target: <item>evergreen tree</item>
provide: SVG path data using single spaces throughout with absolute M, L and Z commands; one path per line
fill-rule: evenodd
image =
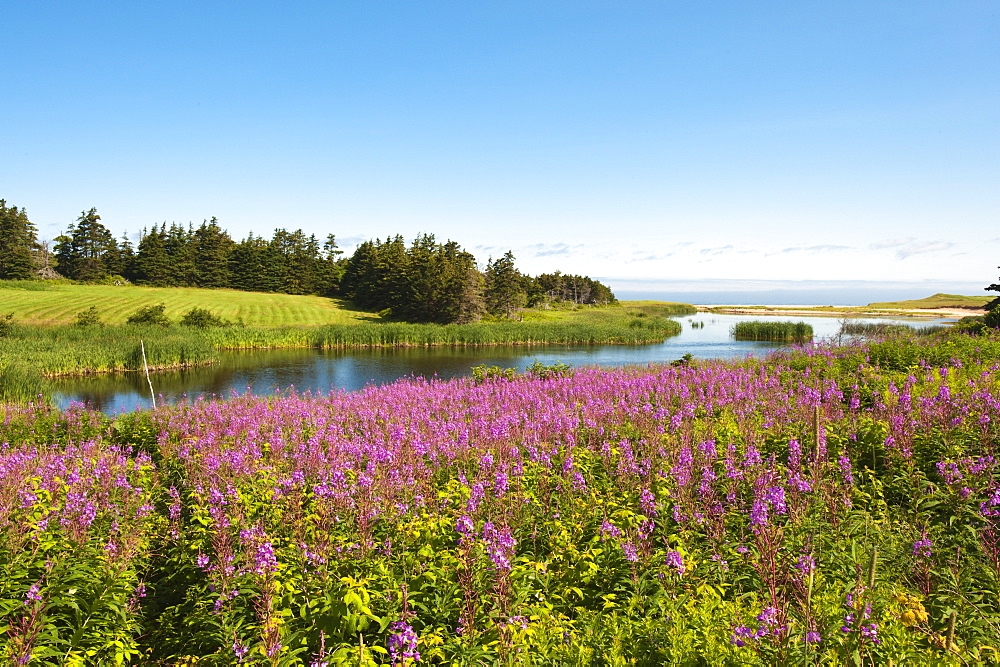
M 94 207 L 83 213 L 69 229 L 67 234 L 57 238 L 56 254 L 60 272 L 72 279 L 82 281 L 95 281 L 109 277 L 109 269 L 120 268 L 121 262 L 116 241 L 109 230 L 100 223 L 100 218 Z
M 984 307 L 987 311 L 991 311 L 1000 307 L 1000 297 L 998 297 L 987 303 Z M 991 291 L 1000 292 L 1000 283 L 996 283 L 992 284 L 985 288 L 984 287 L 985 291 Z
M 450 241 L 439 248 L 442 260 L 441 278 L 443 282 L 440 301 L 437 307 L 440 315 L 437 321 L 443 322 L 468 323 L 478 321 L 485 312 L 484 291 L 484 279 L 477 267 L 475 257 L 461 248 L 457 243 Z
M 403 238 L 398 235 L 392 239 L 369 241 L 361 244 L 346 264 L 342 284 L 342 293 L 360 307 L 379 311 L 401 302 L 401 295 L 406 294 L 407 270 L 407 250 Z
M 513 253 L 509 251 L 497 260 L 490 260 L 487 265 L 485 275 L 485 290 L 484 295 L 487 311 L 494 316 L 511 318 L 517 310 L 525 305 L 527 300 L 527 282 L 522 274 L 517 270 Z
M 334 235 L 328 234 L 323 244 L 322 256 L 317 268 L 317 278 L 316 293 L 327 296 L 334 296 L 341 294 L 341 283 L 347 261 L 342 260 L 343 251 L 339 250 Z
M 231 281 L 230 257 L 236 245 L 228 233 L 220 227 L 216 218 L 212 217 L 210 221 L 204 222 L 193 233 L 193 252 L 196 275 L 196 285 L 200 287 L 217 288 L 230 287 Z
M 37 230 L 30 221 L 24 209 L 19 209 L 15 206 L 7 207 L 5 200 L 0 199 L 0 279 L 32 279 L 35 275 L 33 253 L 38 249 Z
M 164 241 L 164 248 L 170 262 L 170 286 L 193 286 L 197 284 L 197 273 L 194 258 L 193 230 L 177 223 L 173 223 L 166 231 Z
M 229 265 L 232 278 L 231 286 L 236 289 L 247 291 L 269 291 L 270 282 L 265 272 L 271 268 L 267 263 L 269 251 L 269 243 L 262 237 L 256 237 L 251 233 L 248 237 L 236 245 L 230 255 Z
M 135 257 L 135 251 L 126 231 L 122 235 L 121 239 L 118 244 L 121 269 L 116 272 L 129 280 L 133 280 Z
M 143 230 L 138 244 L 133 266 L 131 279 L 140 284 L 159 286 L 167 286 L 175 284 L 172 266 L 172 260 L 166 250 L 166 233 L 164 224 L 163 228 L 152 227 L 149 231 Z

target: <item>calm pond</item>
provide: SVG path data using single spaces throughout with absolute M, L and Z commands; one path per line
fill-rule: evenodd
M 607 366 L 669 362 L 689 353 L 698 358 L 737 358 L 749 355 L 759 356 L 784 345 L 764 342 L 733 341 L 729 330 L 737 321 L 805 321 L 812 325 L 817 339 L 835 336 L 843 320 L 829 317 L 748 316 L 702 313 L 677 318 L 684 331 L 660 344 L 637 346 L 555 346 L 533 347 L 359 349 L 342 351 L 322 351 L 303 349 L 224 353 L 216 365 L 151 375 L 158 403 L 246 393 L 265 395 L 288 390 L 325 393 L 334 390 L 356 391 L 370 384 L 385 384 L 407 376 L 451 378 L 469 375 L 471 367 L 486 364 L 523 370 L 536 361 L 546 364 L 561 362 L 574 367 Z M 149 390 L 144 376 L 137 374 L 55 379 L 51 382 L 59 406 L 65 408 L 73 402 L 83 402 L 108 414 L 150 407 Z M 927 326 L 954 320 L 889 320 L 883 318 L 851 320 Z

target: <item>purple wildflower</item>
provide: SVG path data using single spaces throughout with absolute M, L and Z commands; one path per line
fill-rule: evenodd
M 912 550 L 914 556 L 930 557 L 932 553 L 932 542 L 925 536 L 921 539 L 914 542 Z
M 675 551 L 670 551 L 665 554 L 666 565 L 675 569 L 679 575 L 685 574 L 686 569 L 683 558 L 679 552 Z
M 390 655 L 393 664 L 402 663 L 408 660 L 419 661 L 420 655 L 417 650 L 418 642 L 418 636 L 412 627 L 403 621 L 397 621 L 390 625 L 391 634 L 388 640 L 387 645 Z

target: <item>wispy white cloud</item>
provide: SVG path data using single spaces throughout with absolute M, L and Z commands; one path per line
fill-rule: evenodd
M 814 254 L 820 253 L 845 251 L 855 249 L 849 246 L 830 244 L 819 244 L 821 245 L 787 247 L 780 250 L 775 253 L 767 253 L 768 255 L 797 253 L 802 252 Z
M 874 250 L 887 249 L 895 249 L 896 258 L 901 260 L 919 254 L 943 251 L 951 248 L 955 246 L 954 242 L 940 240 L 930 241 L 919 241 L 911 237 L 900 239 L 892 239 L 873 244 L 869 247 Z
M 628 262 L 636 262 L 657 261 L 669 258 L 676 254 L 672 252 L 658 254 L 647 252 L 634 251 L 627 259 Z
M 340 237 L 336 237 L 336 241 L 339 248 L 345 248 L 356 247 L 370 238 L 366 236 L 356 235 L 354 236 Z
M 568 255 L 583 248 L 583 244 L 572 245 L 565 243 L 536 243 L 523 248 L 535 257 L 543 257 L 561 255 Z
M 735 245 L 729 244 L 724 246 L 710 247 L 700 249 L 698 252 L 703 255 L 708 256 L 716 256 L 727 253 L 727 251 L 731 251 L 735 249 Z

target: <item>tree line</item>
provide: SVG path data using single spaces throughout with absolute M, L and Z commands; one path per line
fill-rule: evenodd
M 557 302 L 590 305 L 615 303 L 615 295 L 607 286 L 586 276 L 553 273 L 530 276 L 518 271 L 512 251 L 480 267 L 475 257 L 454 241 L 439 242 L 432 234 L 422 234 L 409 244 L 400 236 L 365 241 L 347 258 L 337 246 L 334 234 L 321 240 L 300 230 L 275 229 L 270 238 L 252 235 L 236 242 L 214 217 L 197 226 L 162 223 L 142 230 L 135 245 L 125 236 L 117 240 L 93 208 L 82 213 L 51 245 L 39 242 L 36 230 L 23 208 L 9 207 L 0 199 L 0 279 L 65 278 L 85 282 L 130 282 L 148 286 L 230 288 L 239 290 L 339 297 L 392 318 L 412 322 L 475 322 L 486 316 L 511 319 L 522 308 Z

